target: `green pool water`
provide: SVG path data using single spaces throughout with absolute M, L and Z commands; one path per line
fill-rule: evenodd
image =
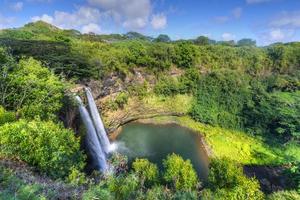
M 162 169 L 162 161 L 168 154 L 175 153 L 181 155 L 185 159 L 190 159 L 200 179 L 204 181 L 207 177 L 208 171 L 208 157 L 201 142 L 201 136 L 185 128 L 175 125 L 156 125 L 135 123 L 131 123 L 123 126 L 121 133 L 117 136 L 116 141 L 118 145 L 118 149 L 117 151 L 128 156 L 130 165 L 135 158 L 146 158 L 155 163 Z

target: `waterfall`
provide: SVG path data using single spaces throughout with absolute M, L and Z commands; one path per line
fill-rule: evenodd
M 110 150 L 110 142 L 106 133 L 104 125 L 99 113 L 93 97 L 91 92 L 89 88 L 85 88 L 89 108 L 91 115 L 92 121 L 93 119 L 95 129 L 103 149 L 107 156 L 109 154 Z
M 79 111 L 83 122 L 87 130 L 86 139 L 86 140 L 88 144 L 88 148 L 93 159 L 93 160 L 100 171 L 104 172 L 107 171 L 108 167 L 105 154 L 103 151 L 98 138 L 97 135 L 93 122 L 87 110 L 84 106 L 80 97 L 76 95 L 76 99 L 79 104 Z

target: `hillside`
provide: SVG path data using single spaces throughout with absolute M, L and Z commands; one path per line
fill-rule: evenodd
M 58 186 L 62 185 L 62 196 L 68 195 L 85 199 L 99 198 L 104 199 L 275 199 L 281 197 L 299 198 L 300 176 L 300 42 L 272 44 L 268 46 L 258 47 L 253 43 L 213 41 L 203 36 L 196 39 L 173 41 L 162 35 L 157 38 L 153 38 L 134 32 L 106 35 L 82 34 L 75 30 L 63 30 L 39 20 L 16 29 L 8 29 L 0 31 L 0 131 L 0 159 L 6 162 L 0 162 L 0 189 L 0 198 L 11 198 L 16 194 L 21 200 L 27 185 L 33 198 L 56 199 L 58 195 L 52 194 L 44 187 L 49 183 L 54 193 L 59 193 Z M 198 179 L 191 163 L 174 154 L 164 160 L 164 170 L 159 170 L 156 165 L 145 159 L 138 159 L 130 166 L 122 155 L 117 154 L 110 157 L 109 163 L 116 167 L 118 173 L 109 175 L 91 171 L 90 156 L 84 147 L 85 129 L 80 121 L 77 105 L 74 101 L 74 94 L 84 97 L 83 90 L 85 86 L 90 86 L 109 135 L 113 138 L 125 124 L 134 121 L 158 125 L 165 124 L 177 124 L 203 136 L 203 143 L 209 152 L 210 169 L 207 181 Z M 19 176 L 20 170 L 2 163 L 19 163 L 26 162 L 26 174 Z M 40 181 L 42 189 L 26 180 L 27 173 L 35 180 L 42 176 L 46 181 Z M 12 183 L 15 179 L 19 181 L 20 191 L 12 189 Z M 269 177 L 260 176 L 265 169 Z M 256 175 L 258 179 L 251 178 L 249 174 Z M 274 181 L 282 177 L 284 182 Z

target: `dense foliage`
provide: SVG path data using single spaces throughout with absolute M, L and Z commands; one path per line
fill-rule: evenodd
M 163 162 L 165 168 L 164 177 L 165 181 L 166 181 L 172 184 L 175 189 L 178 190 L 188 191 L 196 188 L 198 183 L 198 178 L 196 172 L 195 172 L 191 163 L 190 160 L 185 161 L 179 156 L 175 154 L 172 154 L 167 157 Z
M 209 175 L 208 179 L 210 187 L 212 191 L 205 191 L 204 199 L 208 199 L 212 198 L 217 199 L 234 199 L 232 200 L 244 199 L 255 200 L 264 199 L 264 196 L 260 189 L 259 183 L 254 179 L 250 179 L 246 177 L 243 173 L 242 168 L 238 166 L 234 163 L 229 160 L 225 159 L 217 160 L 219 159 L 213 159 L 210 164 L 210 168 Z
M 2 30 L 0 34 L 0 157 L 15 158 L 22 160 L 54 178 L 60 178 L 75 186 L 88 189 L 83 195 L 83 199 L 231 199 L 264 199 L 257 180 L 248 178 L 244 174 L 240 163 L 280 163 L 289 166 L 287 173 L 291 179 L 292 191 L 282 191 L 266 196 L 267 199 L 299 199 L 299 157 L 295 156 L 299 148 L 300 128 L 300 43 L 275 44 L 264 47 L 256 47 L 256 42 L 248 38 L 237 41 L 215 41 L 203 36 L 190 40 L 173 41 L 166 35 L 159 35 L 156 39 L 134 32 L 106 35 L 82 34 L 74 30 L 62 30 L 43 22 L 29 23 L 22 28 Z M 80 138 L 76 138 L 72 131 L 63 127 L 59 121 L 59 111 L 65 106 L 63 100 L 66 84 L 75 83 L 85 84 L 97 80 L 107 80 L 106 77 L 116 77 L 119 85 L 108 102 L 110 111 L 126 110 L 126 106 L 132 104 L 131 97 L 152 104 L 151 99 L 159 98 L 175 107 L 177 96 L 184 96 L 191 100 L 178 106 L 187 106 L 185 113 L 198 129 L 203 132 L 219 156 L 211 160 L 207 183 L 201 183 L 190 161 L 172 153 L 163 162 L 164 170 L 159 170 L 157 166 L 145 159 L 137 159 L 129 170 L 123 169 L 107 176 L 98 176 L 92 173 L 94 179 L 83 173 L 84 156 L 80 148 Z M 0 168 L 1 175 L 0 186 L 0 197 L 12 198 L 11 181 L 15 179 L 7 170 Z M 44 198 L 38 191 L 38 186 L 30 184 L 26 188 L 24 183 L 16 180 L 17 186 L 16 198 L 21 198 L 27 192 L 30 198 Z M 233 150 L 240 152 L 232 156 L 238 163 L 224 158 L 233 155 Z M 130 80 L 137 75 L 137 71 L 141 72 L 138 82 Z M 225 144 L 233 145 L 232 149 L 222 148 Z M 287 150 L 284 154 L 279 153 L 279 148 Z M 282 163 L 287 160 L 293 163 Z
M 12 171 L 5 168 L 1 166 L 0 169 L 0 199 L 13 200 L 13 199 L 28 200 L 39 200 L 44 198 L 45 200 L 46 196 L 42 191 L 41 193 L 41 185 L 37 184 L 27 184 L 22 181 L 15 176 Z
M 15 157 L 27 162 L 28 163 L 38 167 L 38 169 L 56 178 L 65 177 L 70 173 L 72 167 L 81 170 L 84 165 L 84 157 L 80 149 L 79 140 L 75 137 L 73 132 L 64 128 L 60 125 L 50 122 L 46 122 L 38 120 L 30 121 L 24 120 L 20 120 L 13 123 L 8 123 L 2 126 L 0 130 L 0 142 L 1 148 L 0 152 L 2 156 L 9 157 Z
M 12 122 L 16 120 L 15 113 L 6 111 L 1 105 L 0 107 L 0 126 L 6 123 Z
M 32 58 L 23 58 L 16 62 L 4 49 L 0 49 L 1 66 L 0 71 L 0 95 L 1 99 L 0 114 L 0 141 L 1 149 L 0 151 L 1 157 L 16 158 L 35 166 L 41 171 L 55 178 L 65 178 L 72 172 L 76 170 L 82 170 L 84 165 L 84 156 L 80 149 L 80 142 L 71 130 L 66 129 L 58 122 L 58 113 L 62 107 L 65 87 L 62 81 L 48 69 L 42 66 L 40 62 Z
M 182 199 L 189 199 L 193 200 L 198 198 L 198 194 L 197 190 L 198 184 L 196 173 L 191 164 L 190 161 L 184 161 L 180 156 L 173 154 L 167 157 L 164 162 L 164 169 L 160 172 L 157 166 L 146 159 L 136 159 L 133 164 L 133 168 L 128 174 L 120 174 L 116 176 L 110 176 L 99 184 L 92 187 L 83 195 L 83 199 L 88 199 L 97 198 L 104 199 L 108 198 L 113 199 L 145 199 L 149 200 L 156 199 L 165 199 L 169 200 Z
M 140 180 L 141 185 L 143 185 L 145 184 L 149 186 L 150 184 L 150 186 L 158 182 L 158 176 L 159 174 L 158 169 L 156 165 L 150 162 L 146 159 L 136 159 L 132 166 L 135 172 L 138 176 L 141 181 Z
M 30 58 L 20 60 L 19 63 L 10 63 L 3 65 L 0 69 L 1 78 L 0 79 L 0 91 L 1 103 L 6 109 L 16 111 L 22 116 L 32 118 L 37 115 L 44 119 L 55 118 L 57 113 L 61 108 L 64 89 L 63 83 L 53 74 L 46 68 L 42 67 L 40 62 Z
M 212 124 L 218 125 L 231 128 L 237 128 L 242 126 L 242 120 L 240 116 L 244 105 L 251 98 L 249 89 L 249 85 L 247 81 L 248 77 L 247 76 L 241 77 L 241 75 L 234 71 L 228 70 L 213 72 L 203 76 L 198 83 L 196 95 L 196 100 L 192 108 L 191 113 L 194 119 L 207 123 Z

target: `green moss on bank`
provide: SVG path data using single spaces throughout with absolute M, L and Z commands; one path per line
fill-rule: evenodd
M 177 94 L 178 95 L 164 97 L 164 96 L 151 95 L 146 97 L 143 99 L 143 103 L 149 108 L 160 110 L 164 110 L 166 112 L 175 112 L 185 114 L 187 114 L 190 108 L 191 108 L 191 104 L 193 97 L 189 95 Z

